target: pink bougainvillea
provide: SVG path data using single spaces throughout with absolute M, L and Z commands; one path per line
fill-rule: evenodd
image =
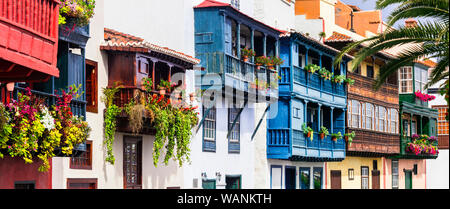
M 416 93 L 415 91 L 415 96 L 422 101 L 426 102 L 431 101 L 437 98 L 435 96 L 420 92 L 421 91 L 417 91 Z

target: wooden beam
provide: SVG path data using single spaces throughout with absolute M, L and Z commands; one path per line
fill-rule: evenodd
M 248 100 L 246 100 L 243 107 L 241 108 L 233 122 L 231 127 L 229 129 L 227 134 L 227 138 L 228 140 L 229 136 L 235 125 L 240 116 L 248 102 Z
M 268 105 L 263 114 L 263 115 L 259 121 L 252 135 L 251 139 L 252 141 L 255 135 L 256 135 L 256 133 L 258 130 L 262 122 L 262 121 L 264 118 L 269 109 L 270 105 Z

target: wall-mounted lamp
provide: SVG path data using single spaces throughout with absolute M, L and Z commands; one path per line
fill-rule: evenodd
M 216 177 L 217 181 L 219 181 L 220 183 L 221 177 L 222 176 L 220 172 L 216 172 Z
M 201 173 L 202 180 L 206 181 L 207 180 L 207 176 L 206 172 L 202 172 L 204 173 Z

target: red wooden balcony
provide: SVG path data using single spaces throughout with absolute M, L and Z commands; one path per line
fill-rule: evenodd
M 18 82 L 25 81 L 29 82 L 38 81 L 46 81 L 52 76 L 59 77 L 59 71 L 56 66 L 57 61 L 58 39 L 59 0 L 0 0 L 0 82 Z

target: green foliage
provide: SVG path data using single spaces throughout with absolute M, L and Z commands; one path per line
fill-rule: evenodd
M 285 62 L 279 57 L 273 56 L 272 56 L 268 59 L 270 59 L 270 64 L 274 66 L 281 65 Z
M 153 87 L 153 82 L 152 78 L 146 77 L 142 79 L 142 83 L 144 87 L 147 92 L 151 92 Z
M 325 80 L 331 80 L 331 79 L 334 75 L 334 73 L 332 73 L 325 68 L 320 68 L 319 72 L 318 72 L 321 77 Z
M 302 128 L 303 131 L 305 135 L 308 135 L 308 133 L 312 134 L 310 136 L 310 140 L 313 141 L 313 136 L 314 130 L 310 127 L 305 124 L 307 123 L 303 123 Z
M 329 134 L 329 132 L 327 128 L 323 126 L 322 126 L 319 132 L 319 134 L 323 134 L 322 133 L 326 135 L 324 136 L 328 136 Z
M 59 24 L 66 24 L 67 22 L 71 22 L 76 24 L 77 26 L 82 27 L 89 24 L 90 19 L 93 17 L 94 13 L 95 3 L 96 5 L 95 0 L 63 0 L 61 3 L 59 13 L 60 13 L 59 18 Z
M 347 133 L 343 135 L 346 137 L 348 137 L 348 145 L 350 146 L 352 144 L 353 140 L 356 135 L 354 131 L 350 132 L 352 133 Z
M 18 93 L 18 100 L 15 100 L 6 107 L 0 103 L 0 157 L 3 158 L 5 153 L 12 157 L 21 157 L 27 163 L 33 163 L 33 157 L 37 157 L 43 162 L 38 169 L 41 172 L 46 172 L 50 168 L 49 159 L 55 156 L 55 149 L 60 149 L 63 154 L 67 156 L 72 154 L 74 147 L 84 142 L 89 136 L 90 132 L 90 128 L 86 122 L 72 114 L 70 106 L 73 97 L 78 96 L 79 87 L 71 86 L 68 92 L 63 91 L 62 95 L 57 96 L 57 104 L 53 106 L 50 112 L 42 101 L 33 95 L 28 87 L 26 94 Z
M 305 66 L 304 69 L 310 73 L 313 74 L 317 71 L 318 71 L 322 68 L 321 67 L 314 64 L 309 64 Z
M 267 66 L 269 65 L 271 61 L 269 57 L 265 56 L 258 56 L 260 57 L 256 57 L 255 62 L 256 65 Z
M 336 133 L 338 134 L 335 133 L 331 134 L 332 139 L 335 140 L 342 139 L 343 137 L 341 133 L 341 132 Z
M 253 57 L 256 55 L 256 54 L 254 50 L 246 48 L 242 48 L 244 49 L 241 49 L 241 56 L 244 57 L 248 57 L 246 58 Z
M 164 80 L 160 80 L 160 84 L 158 86 L 159 89 L 170 89 L 171 85 L 169 81 Z
M 335 76 L 332 78 L 333 82 L 340 84 L 341 84 L 345 81 L 346 77 L 345 75 L 338 75 L 336 76 Z
M 103 93 L 102 100 L 105 104 L 106 109 L 104 117 L 105 117 L 104 122 L 104 129 L 105 143 L 107 147 L 107 152 L 106 161 L 112 164 L 116 163 L 113 151 L 114 135 L 115 137 L 116 127 L 117 126 L 116 121 L 117 115 L 122 112 L 122 108 L 119 107 L 113 103 L 116 94 L 123 87 L 118 84 L 120 83 L 116 83 L 110 88 L 103 88 Z
M 353 85 L 355 82 L 356 81 L 350 78 L 347 78 L 343 81 L 349 85 Z
M 373 87 L 375 90 L 379 89 L 389 76 L 396 73 L 400 67 L 409 65 L 418 60 L 424 58 L 435 58 L 438 62 L 436 67 L 432 69 L 430 76 L 430 80 L 425 87 L 426 88 L 442 80 L 448 81 L 449 71 L 445 68 L 449 66 L 449 2 L 448 0 L 416 0 L 412 1 L 394 0 L 377 0 L 376 4 L 378 9 L 383 9 L 387 7 L 394 6 L 394 10 L 388 18 L 388 25 L 392 25 L 407 18 L 419 18 L 418 26 L 412 27 L 402 26 L 394 30 L 387 30 L 383 33 L 378 35 L 348 44 L 336 57 L 334 64 L 338 66 L 346 53 L 356 50 L 355 58 L 352 62 L 351 68 L 353 72 L 367 57 L 374 55 L 380 51 L 398 47 L 400 50 L 396 56 L 380 68 L 380 74 L 377 78 Z M 421 22 L 420 19 L 425 17 L 432 21 Z M 367 46 L 359 48 L 364 42 Z

